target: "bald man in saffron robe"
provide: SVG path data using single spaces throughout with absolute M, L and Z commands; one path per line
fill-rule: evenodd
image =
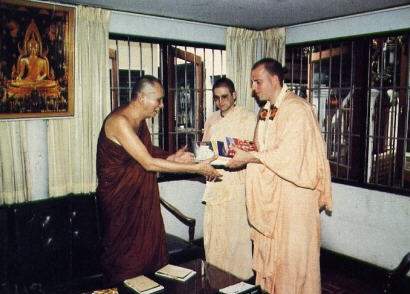
M 258 99 L 267 101 L 259 114 L 255 135 L 255 140 L 258 148 L 257 152 L 243 152 L 239 149 L 228 164 L 231 168 L 247 165 L 246 198 L 248 217 L 252 227 L 251 236 L 254 243 L 253 258 L 253 268 L 256 272 L 256 283 L 261 285 L 262 289 L 272 294 L 320 294 L 321 290 L 319 257 L 320 253 L 320 209 L 332 210 L 331 191 L 331 180 L 329 164 L 325 153 L 324 142 L 320 132 L 316 117 L 310 104 L 289 90 L 283 82 L 283 70 L 281 64 L 275 60 L 267 58 L 259 61 L 252 67 L 252 87 Z

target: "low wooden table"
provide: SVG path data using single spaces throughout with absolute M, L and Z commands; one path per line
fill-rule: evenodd
M 211 294 L 218 293 L 219 289 L 223 288 L 236 283 L 240 282 L 242 281 L 231 274 L 219 269 L 200 259 L 196 259 L 189 262 L 178 265 L 184 267 L 185 267 L 196 271 L 196 275 L 187 281 L 185 282 L 180 282 L 158 277 L 152 274 L 145 275 L 164 286 L 165 290 L 160 293 L 173 294 Z M 137 293 L 122 284 L 117 287 L 120 294 L 133 294 Z M 89 292 L 86 294 L 90 294 L 93 292 Z

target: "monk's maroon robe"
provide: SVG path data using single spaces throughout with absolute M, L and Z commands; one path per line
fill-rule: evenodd
M 106 137 L 104 123 L 99 136 L 97 150 L 97 171 L 98 181 L 97 194 L 101 220 L 102 238 L 102 252 L 101 261 L 106 284 L 110 285 L 138 275 L 154 271 L 167 264 L 168 258 L 166 246 L 164 225 L 160 209 L 159 192 L 156 173 L 147 171 L 120 146 Z M 160 148 L 152 146 L 150 134 L 144 120 L 136 133 L 152 156 L 165 158 L 168 154 Z

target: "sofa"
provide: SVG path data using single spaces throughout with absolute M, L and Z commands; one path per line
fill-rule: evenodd
M 102 286 L 102 275 L 99 260 L 99 255 L 101 251 L 101 236 L 96 194 L 92 193 L 89 194 L 71 194 L 66 196 L 16 204 L 0 206 L 0 294 L 75 293 L 80 293 Z M 177 264 L 194 258 L 203 257 L 203 248 L 194 242 L 195 219 L 186 217 L 170 204 L 161 199 L 161 204 L 180 220 L 188 226 L 189 241 L 167 234 L 167 244 L 170 257 L 170 263 Z

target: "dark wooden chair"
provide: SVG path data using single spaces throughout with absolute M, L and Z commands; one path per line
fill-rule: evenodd
M 204 258 L 204 250 L 202 246 L 195 244 L 194 239 L 196 220 L 183 214 L 180 210 L 162 198 L 160 198 L 161 203 L 167 211 L 168 211 L 173 215 L 181 222 L 188 227 L 188 241 L 174 235 L 168 234 L 166 235 L 167 247 L 171 264 L 177 264 L 185 262 L 197 258 Z

